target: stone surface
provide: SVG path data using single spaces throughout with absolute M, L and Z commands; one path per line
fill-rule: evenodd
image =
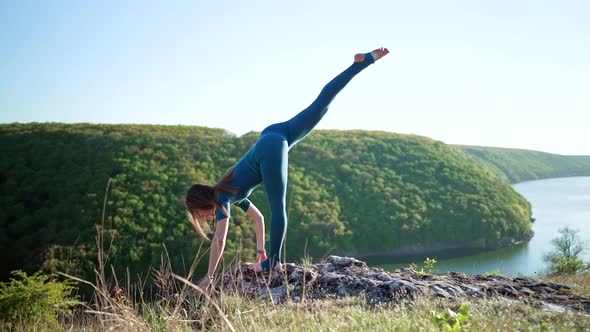
M 246 264 L 239 265 L 223 275 L 217 286 L 225 291 L 236 292 L 242 295 L 262 300 L 271 297 L 275 303 L 305 299 L 323 299 L 350 296 L 364 296 L 369 303 L 376 304 L 406 300 L 413 300 L 419 297 L 428 297 L 452 299 L 457 298 L 500 298 L 538 306 L 546 310 L 562 312 L 579 311 L 590 313 L 590 299 L 585 298 L 572 294 L 568 286 L 525 277 L 512 278 L 499 275 L 488 276 L 451 273 L 440 275 L 419 274 L 408 268 L 404 268 L 390 272 L 377 268 L 369 268 L 365 262 L 349 257 L 330 256 L 316 264 L 305 266 L 287 263 L 282 271 L 276 272 L 255 273 L 247 269 Z

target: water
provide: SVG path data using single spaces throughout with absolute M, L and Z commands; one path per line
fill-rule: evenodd
M 587 250 L 582 254 L 583 261 L 590 261 L 590 177 L 571 177 L 534 181 L 519 183 L 512 187 L 532 203 L 533 216 L 536 220 L 533 225 L 534 237 L 527 243 L 498 250 L 478 253 L 472 252 L 466 254 L 464 250 L 460 255 L 456 253 L 450 257 L 435 257 L 438 261 L 435 266 L 434 273 L 445 273 L 451 271 L 473 274 L 481 274 L 491 272 L 497 272 L 508 276 L 525 275 L 531 276 L 544 273 L 548 267 L 542 257 L 553 248 L 551 240 L 559 235 L 558 229 L 566 226 L 579 230 L 578 236 L 586 243 Z M 389 270 L 409 265 L 405 264 L 371 264 Z M 415 263 L 423 263 L 420 259 Z

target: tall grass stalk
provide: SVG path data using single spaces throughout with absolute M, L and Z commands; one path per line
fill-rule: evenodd
M 236 331 L 235 329 L 223 311 L 211 298 L 207 293 L 206 291 L 195 285 L 188 280 L 182 277 L 175 274 L 172 274 L 174 277 L 181 281 L 186 285 L 196 290 L 210 302 L 207 303 L 210 303 L 218 312 L 220 316 L 227 325 L 227 326 L 230 330 L 234 332 Z

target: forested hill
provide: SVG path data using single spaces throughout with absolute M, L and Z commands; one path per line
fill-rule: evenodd
M 500 176 L 511 183 L 548 178 L 578 176 L 590 176 L 590 156 L 567 156 L 527 150 L 489 147 L 471 146 L 459 146 L 458 147 L 476 158 L 476 160 L 486 167 L 494 171 Z
M 149 266 L 158 266 L 165 245 L 175 270 L 180 272 L 190 264 L 201 242 L 185 218 L 184 209 L 176 203 L 194 182 L 214 183 L 255 142 L 258 132 L 237 137 L 219 129 L 179 126 L 56 124 L 0 124 L 0 263 L 3 279 L 10 270 L 21 268 L 36 269 L 40 264 L 71 273 L 91 273 L 95 250 L 96 225 L 101 223 L 104 196 L 108 181 L 112 179 L 106 206 L 104 226 L 106 246 L 109 250 L 109 263 L 113 263 L 121 276 L 126 274 L 147 273 Z M 528 202 L 492 171 L 487 170 L 460 149 L 424 137 L 365 131 L 327 131 L 317 130 L 291 150 L 290 154 L 288 204 L 289 224 L 286 246 L 288 260 L 297 260 L 304 255 L 304 248 L 311 257 L 320 258 L 330 253 L 369 254 L 386 254 L 414 248 L 431 249 L 468 246 L 490 248 L 531 237 L 531 208 Z M 254 257 L 255 243 L 253 225 L 239 209 L 234 209 L 226 249 L 226 258 L 239 254 L 249 261 Z M 265 195 L 261 186 L 250 197 L 270 221 Z

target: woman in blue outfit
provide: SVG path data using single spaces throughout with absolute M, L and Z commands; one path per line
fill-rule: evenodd
M 188 190 L 186 196 L 187 216 L 201 237 L 208 239 L 200 224 L 207 217 L 215 216 L 217 221 L 211 246 L 208 270 L 208 276 L 200 282 L 199 287 L 206 289 L 212 280 L 223 252 L 228 231 L 231 205 L 236 205 L 245 211 L 252 219 L 255 225 L 257 248 L 256 262 L 248 267 L 256 272 L 272 269 L 282 269 L 280 261 L 282 246 L 287 227 L 286 200 L 288 160 L 288 151 L 314 128 L 327 111 L 330 103 L 354 76 L 390 52 L 385 48 L 380 48 L 368 53 L 355 55 L 353 64 L 327 84 L 313 103 L 290 120 L 272 125 L 264 129 L 257 141 L 249 150 L 226 174 L 215 186 L 195 184 Z M 246 198 L 259 184 L 264 184 L 271 213 L 269 251 L 267 256 L 264 245 L 265 241 L 264 219 L 262 213 Z

